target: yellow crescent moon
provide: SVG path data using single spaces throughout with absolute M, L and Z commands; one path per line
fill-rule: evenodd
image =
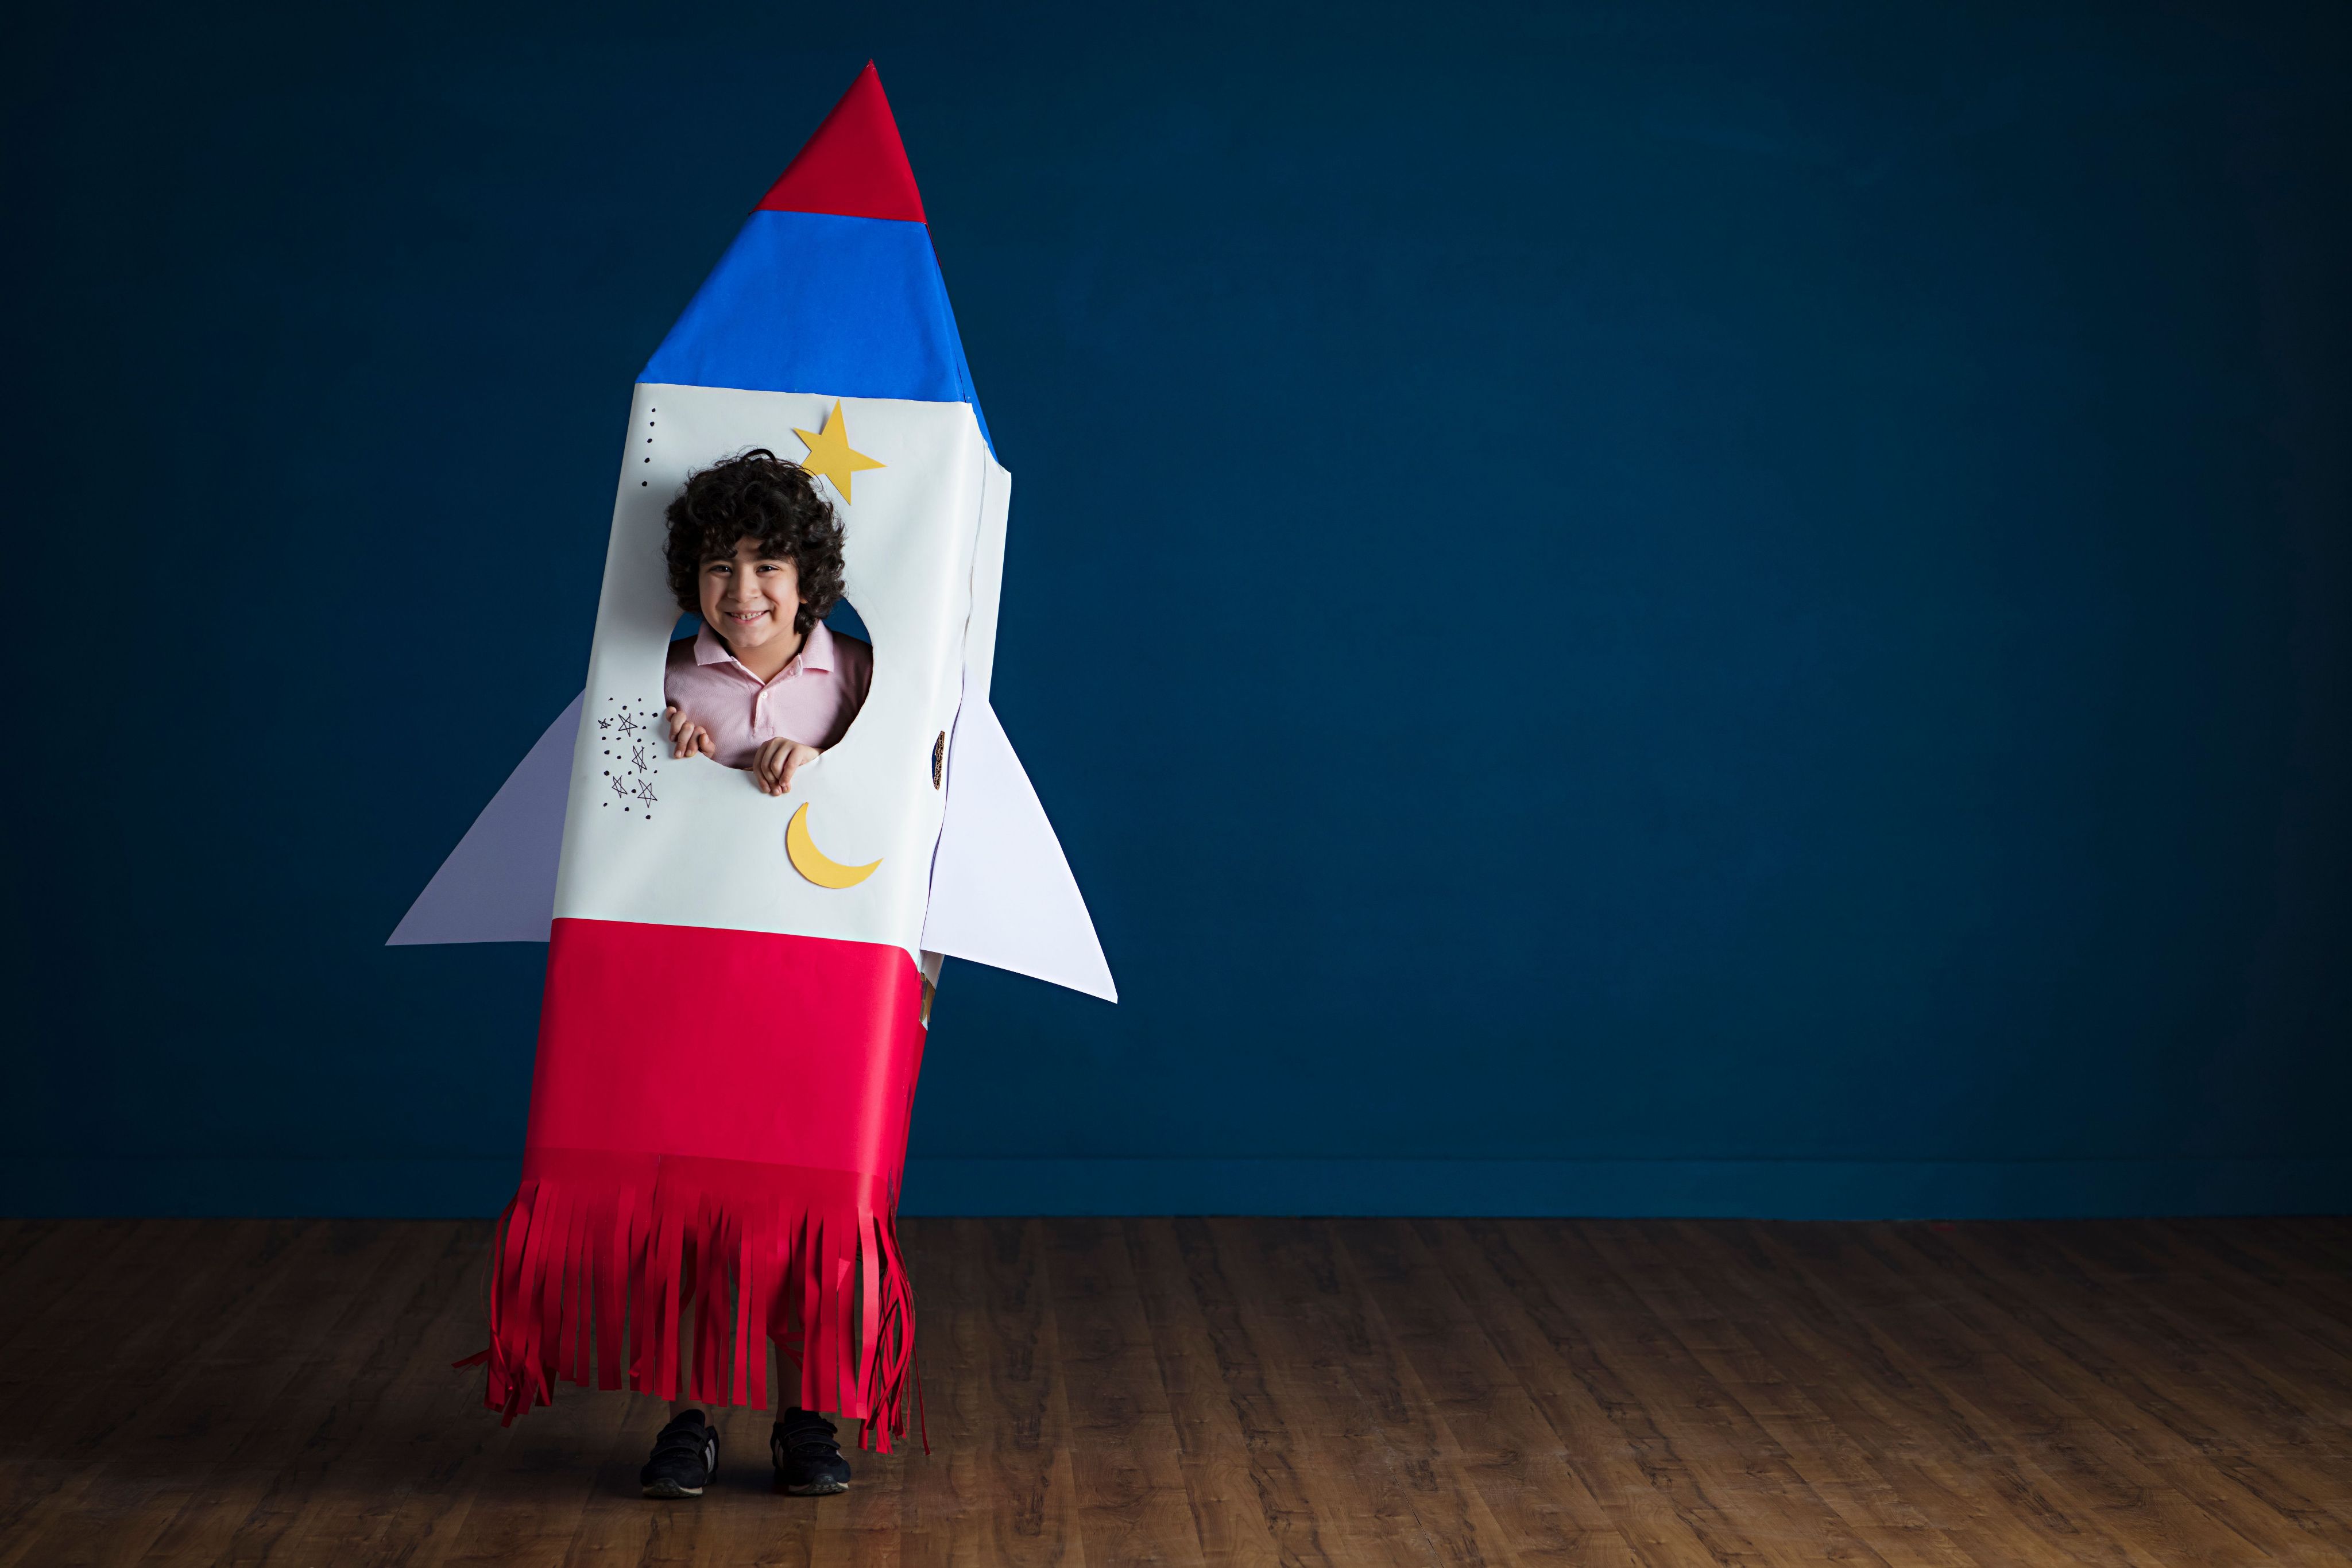
M 794 868 L 810 882 L 828 889 L 845 889 L 861 883 L 879 866 L 881 860 L 857 866 L 845 865 L 824 855 L 815 846 L 806 823 L 809 803 L 802 802 L 789 821 L 784 837 L 788 856 Z

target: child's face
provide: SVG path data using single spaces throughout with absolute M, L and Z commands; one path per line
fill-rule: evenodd
M 796 563 L 790 559 L 761 555 L 756 540 L 747 538 L 739 541 L 732 558 L 716 558 L 704 561 L 699 577 L 701 614 L 738 653 L 780 641 L 796 641 L 795 618 L 801 604 Z

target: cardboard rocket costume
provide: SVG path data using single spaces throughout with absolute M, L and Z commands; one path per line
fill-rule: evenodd
M 884 1449 L 905 1427 L 913 1302 L 894 1227 L 909 1113 L 941 957 L 961 956 L 1114 999 L 1110 976 L 1057 841 L 988 703 L 1009 483 L 982 419 L 915 184 L 870 64 L 751 216 L 646 368 L 635 389 L 585 693 L 544 735 L 416 901 L 392 942 L 551 941 L 521 1184 L 503 1219 L 494 1261 L 487 1400 L 509 1416 L 549 1398 L 557 1377 L 677 1396 L 679 1348 L 692 1315 L 689 1396 L 712 1403 L 766 1404 L 766 1339 L 776 1338 L 798 1370 L 782 1402 L 861 1419 L 861 1443 Z M 663 722 L 664 662 L 679 616 L 664 572 L 664 510 L 689 473 L 751 447 L 766 447 L 819 478 L 845 527 L 845 594 L 871 634 L 872 685 L 847 732 L 779 799 L 709 758 L 673 759 Z

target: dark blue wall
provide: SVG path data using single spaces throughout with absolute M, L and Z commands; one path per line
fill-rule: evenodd
M 406 903 L 582 677 L 630 380 L 754 199 L 869 54 L 894 99 L 1015 498 L 996 702 L 1063 835 L 1123 989 L 1117 1009 L 986 969 L 950 967 L 918 1113 L 908 1207 L 1981 1214 L 2347 1207 L 2352 1006 L 2352 349 L 2345 12 L 2336 7 L 1659 4 L 1182 11 L 1139 26 L 1101 5 L 1013 12 L 509 12 L 68 13 L 21 25 L 6 65 L 7 552 L 19 657 L 10 844 L 19 919 L 1 1196 L 19 1210 L 475 1212 L 500 1200 L 520 1139 L 543 948 L 384 949 Z

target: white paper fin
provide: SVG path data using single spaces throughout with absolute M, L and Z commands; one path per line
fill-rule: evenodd
M 502 942 L 544 942 L 549 939 L 565 811 L 583 699 L 576 696 L 544 733 L 481 812 L 389 937 L 387 946 Z
M 925 950 L 1010 970 L 1115 1002 L 1117 991 L 1082 897 L 1038 798 L 992 708 L 968 695 L 959 716 L 948 754 L 947 798 L 921 944 Z

